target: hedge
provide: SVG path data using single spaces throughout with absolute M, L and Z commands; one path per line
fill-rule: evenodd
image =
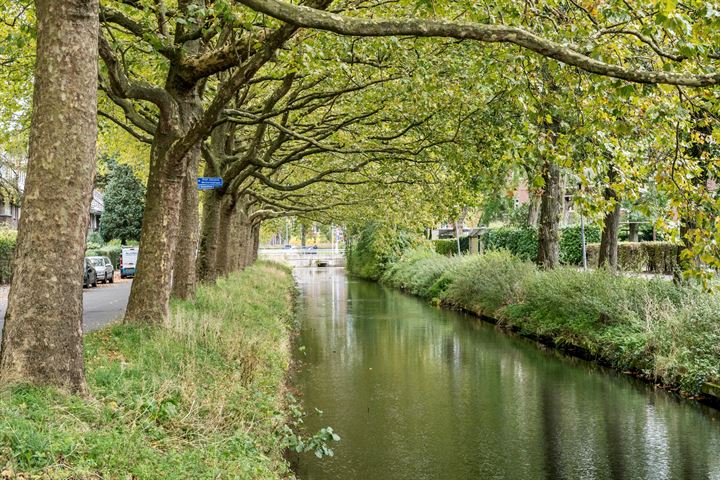
M 0 283 L 5 284 L 10 282 L 12 270 L 12 262 L 16 245 L 17 235 L 17 230 L 4 229 L 0 229 Z
M 483 236 L 484 248 L 489 251 L 500 250 L 507 250 L 522 260 L 533 261 L 537 260 L 538 242 L 537 229 L 526 227 L 501 227 L 487 230 Z M 560 250 L 560 259 L 563 264 L 572 265 L 582 265 L 582 235 L 580 226 L 572 226 L 561 229 Z M 457 254 L 457 246 L 455 238 L 450 240 L 437 240 L 433 242 L 436 252 L 445 255 L 452 255 Z M 596 242 L 600 240 L 601 232 L 600 228 L 589 224 L 585 229 L 586 243 Z M 461 252 L 466 254 L 469 250 L 469 241 L 468 237 L 461 237 Z
M 669 242 L 620 242 L 618 246 L 618 269 L 631 272 L 645 272 L 672 275 L 677 265 L 678 246 Z M 588 244 L 588 264 L 593 267 L 597 266 L 599 257 L 599 243 Z
M 454 239 L 446 239 L 434 240 L 433 242 L 436 252 L 443 255 L 456 255 L 458 252 L 457 243 L 457 239 L 453 238 Z M 469 237 L 460 237 L 460 247 L 461 253 L 469 253 Z

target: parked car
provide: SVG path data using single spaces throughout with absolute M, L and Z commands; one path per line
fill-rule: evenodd
M 102 283 L 108 283 L 106 282 L 114 283 L 114 268 L 111 261 L 108 257 L 95 256 L 93 257 L 88 257 L 93 265 L 95 269 L 98 281 L 102 281 Z
M 132 277 L 135 275 L 136 269 L 136 264 L 139 250 L 138 247 L 123 247 L 122 249 L 119 268 L 121 278 Z
M 96 270 L 94 266 L 88 257 L 84 257 L 84 267 L 83 286 L 84 288 L 95 287 L 97 286 L 97 275 Z

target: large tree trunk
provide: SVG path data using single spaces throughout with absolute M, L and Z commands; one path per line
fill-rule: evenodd
M 180 208 L 182 197 L 183 171 L 179 169 L 172 172 L 167 171 L 165 158 L 166 146 L 160 141 L 165 137 L 157 134 L 152 153 L 140 243 L 137 262 L 137 269 L 133 282 L 124 321 L 129 323 L 152 324 L 163 324 L 169 313 L 169 303 L 172 281 L 173 263 L 179 227 Z
M 632 242 L 638 242 L 639 240 L 639 223 L 636 222 L 631 220 L 629 223 L 629 241 Z
M 604 195 L 606 201 L 613 203 L 613 210 L 608 211 L 605 216 L 599 251 L 598 267 L 608 267 L 614 271 L 617 269 L 618 244 L 621 209 L 620 199 L 612 185 L 616 178 L 616 170 L 611 166 L 609 173 L 609 180 L 610 184 L 605 188 Z
M 198 146 L 189 152 L 189 163 L 183 187 L 179 235 L 174 263 L 172 293 L 173 297 L 183 299 L 191 298 L 194 294 L 196 286 L 196 265 L 199 236 L 199 197 L 197 187 L 197 178 L 200 159 L 200 148 Z
M 618 199 L 615 204 L 612 210 L 606 213 L 604 220 L 603 228 L 599 252 L 598 267 L 608 267 L 613 271 L 617 269 L 618 253 L 619 228 L 620 224 L 621 205 Z
M 169 315 L 169 303 L 173 282 L 173 275 L 181 218 L 181 208 L 183 197 L 183 187 L 187 174 L 187 168 L 197 157 L 198 151 L 194 147 L 181 159 L 168 158 L 168 154 L 174 141 L 184 135 L 201 110 L 201 91 L 198 85 L 188 85 L 171 73 L 168 78 L 166 89 L 176 101 L 179 108 L 179 118 L 163 120 L 155 135 L 152 149 L 145 208 L 136 271 L 125 316 L 125 322 L 145 324 L 164 324 Z
M 200 238 L 200 243 L 197 262 L 197 274 L 200 281 L 206 283 L 214 283 L 217 273 L 217 251 L 220 229 L 220 219 L 221 197 L 216 191 L 212 190 L 207 192 L 203 196 L 203 205 L 202 224 Z
M 537 262 L 539 266 L 548 269 L 556 268 L 559 264 L 559 239 L 560 235 L 559 226 L 563 197 L 561 181 L 560 167 L 549 161 L 545 165 L 543 173 L 544 187 L 542 195 L 539 227 L 538 232 L 538 255 Z
M 235 214 L 236 202 L 231 195 L 226 195 L 222 202 L 220 210 L 219 227 L 219 232 L 217 245 L 216 268 L 216 276 L 219 277 L 227 276 L 231 270 L 230 260 L 231 250 L 231 240 L 233 231 L 232 224 Z
M 13 276 L 5 319 L 0 358 L 0 379 L 3 384 L 26 382 L 38 385 L 49 384 L 73 391 L 82 391 L 84 387 L 82 332 L 82 287 L 84 267 L 84 254 L 95 165 L 97 126 L 97 59 L 99 20 L 97 0 L 36 0 L 37 52 L 28 165 L 22 215 L 20 220 Z M 63 262 L 63 272 L 58 269 L 58 260 Z

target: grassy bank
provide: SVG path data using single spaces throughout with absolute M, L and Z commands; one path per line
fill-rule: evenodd
M 211 287 L 201 287 L 194 301 L 174 303 L 170 329 L 136 328 L 118 325 L 85 336 L 86 363 L 89 398 L 62 395 L 52 389 L 23 387 L 0 392 L 0 461 L 1 479 L 23 471 L 41 478 L 201 479 L 210 478 L 274 479 L 286 476 L 289 472 L 283 456 L 286 422 L 284 380 L 290 360 L 289 340 L 295 288 L 290 272 L 274 265 L 260 263 Z
M 388 266 L 381 278 L 383 282 L 427 299 L 494 319 L 500 324 L 514 329 L 527 336 L 536 338 L 624 371 L 630 371 L 647 379 L 678 389 L 688 395 L 700 395 L 708 382 L 717 384 L 720 377 L 720 297 L 689 288 L 679 288 L 666 281 L 629 278 L 602 271 L 584 272 L 569 267 L 550 271 L 540 271 L 531 263 L 525 262 L 502 250 L 479 256 L 446 257 L 423 248 L 408 251 L 397 261 Z

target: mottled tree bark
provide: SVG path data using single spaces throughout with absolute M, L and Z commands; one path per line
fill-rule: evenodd
M 219 231 L 217 246 L 216 267 L 216 276 L 219 277 L 227 276 L 231 269 L 230 262 L 230 255 L 232 228 L 232 224 L 235 213 L 236 201 L 229 196 L 225 197 L 220 208 Z
M 619 232 L 621 208 L 620 204 L 613 189 L 611 195 L 617 200 L 612 210 L 606 213 L 604 220 L 599 252 L 598 267 L 607 267 L 614 271 L 617 269 Z
M 173 269 L 173 275 L 172 296 L 176 298 L 185 299 L 191 298 L 194 294 L 196 286 L 196 266 L 199 237 L 199 197 L 197 187 L 197 179 L 200 160 L 200 149 L 199 145 L 189 152 L 189 159 L 187 171 L 187 175 L 184 180 L 180 217 L 180 227 Z
M 599 250 L 598 267 L 606 266 L 614 271 L 617 267 L 617 263 L 619 232 L 621 209 L 620 200 L 613 186 L 617 176 L 617 172 L 613 165 L 610 165 L 608 175 L 609 184 L 605 187 L 604 194 L 605 200 L 613 205 L 612 210 L 606 212 Z
M 82 287 L 84 267 L 83 261 L 95 167 L 97 124 L 97 60 L 99 21 L 97 0 L 36 0 L 37 21 L 37 54 L 27 176 L 12 281 L 5 320 L 0 358 L 0 381 L 4 384 L 19 382 L 54 385 L 72 391 L 82 391 L 84 387 L 82 332 Z M 58 270 L 57 259 L 63 260 L 63 271 Z
M 159 154 L 163 147 L 158 140 L 162 140 L 163 136 L 157 135 L 151 156 L 148 186 L 137 263 L 137 269 L 133 282 L 125 316 L 125 322 L 144 324 L 163 324 L 169 313 L 169 302 L 171 290 L 173 265 L 179 227 L 180 206 L 182 198 L 182 186 L 184 179 L 183 170 L 168 171 L 164 155 L 166 150 Z
M 169 315 L 169 302 L 172 290 L 174 268 L 181 218 L 181 208 L 183 197 L 183 186 L 187 176 L 187 167 L 197 158 L 198 150 L 192 147 L 182 159 L 169 158 L 170 149 L 174 141 L 185 134 L 201 110 L 201 92 L 198 85 L 189 85 L 172 72 L 168 78 L 166 89 L 171 94 L 179 109 L 177 118 L 162 118 L 153 142 L 144 215 L 136 271 L 125 316 L 126 323 L 152 324 L 164 324 Z
M 548 160 L 544 165 L 543 177 L 545 185 L 542 194 L 538 235 L 538 255 L 537 262 L 539 266 L 549 269 L 559 266 L 559 240 L 560 234 L 559 227 L 563 196 L 561 185 L 560 167 Z
M 639 224 L 636 222 L 630 221 L 629 226 L 629 241 L 632 242 L 638 242 L 639 238 Z
M 200 243 L 197 262 L 197 274 L 200 281 L 206 283 L 212 283 L 216 280 L 217 256 L 218 240 L 219 240 L 221 197 L 213 190 L 206 192 L 203 196 L 203 204 L 202 223 L 200 237 Z

